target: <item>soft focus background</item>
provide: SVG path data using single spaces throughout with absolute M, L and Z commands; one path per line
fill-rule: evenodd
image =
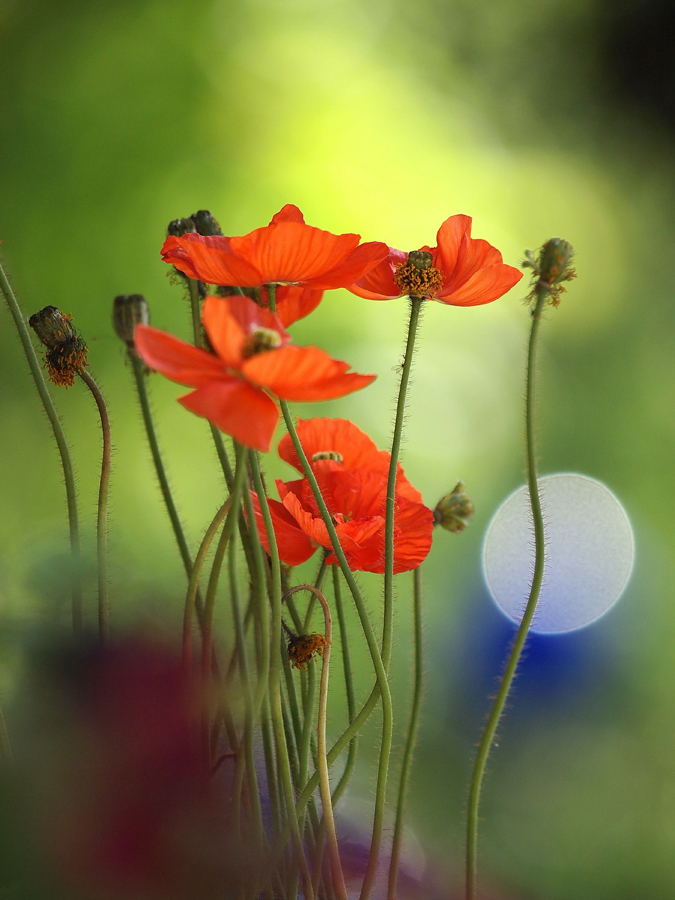
M 572 635 L 532 639 L 484 788 L 481 871 L 488 895 L 506 900 L 672 898 L 675 893 L 675 608 L 673 604 L 674 473 L 675 69 L 667 37 L 675 13 L 666 0 L 545 0 L 190 0 L 107 0 L 0 0 L 0 234 L 2 254 L 27 315 L 50 303 L 70 313 L 90 345 L 90 364 L 110 403 L 115 448 L 110 529 L 112 626 L 178 632 L 184 580 L 154 477 L 123 351 L 110 326 L 111 301 L 117 293 L 144 292 L 154 324 L 188 337 L 188 308 L 157 254 L 169 220 L 209 207 L 228 234 L 240 234 L 266 223 L 285 202 L 297 203 L 311 224 L 408 249 L 432 242 L 443 218 L 460 211 L 474 217 L 474 235 L 497 245 L 511 265 L 552 235 L 574 243 L 579 277 L 545 323 L 541 355 L 539 447 L 542 473 L 577 471 L 605 482 L 625 505 L 635 530 L 637 557 L 632 582 L 615 611 L 591 627 Z M 438 533 L 425 572 L 428 687 L 410 804 L 410 867 L 427 870 L 450 898 L 461 878 L 465 803 L 471 756 L 511 631 L 488 597 L 481 573 L 481 545 L 486 526 L 501 501 L 523 482 L 522 397 L 527 316 L 524 284 L 494 304 L 469 310 L 427 304 L 416 363 L 402 463 L 430 506 L 461 477 L 477 504 L 475 522 L 462 536 Z M 21 692 L 32 646 L 68 626 L 67 527 L 58 458 L 7 310 L 0 310 L 0 695 L 18 756 L 28 733 Z M 298 413 L 347 416 L 386 446 L 406 319 L 406 302 L 372 303 L 342 292 L 329 293 L 315 314 L 293 327 L 294 335 L 380 377 L 363 393 Z M 221 500 L 222 485 L 205 424 L 174 403 L 181 389 L 157 377 L 150 384 L 174 489 L 194 545 Z M 90 399 L 79 386 L 56 396 L 77 465 L 88 572 L 88 619 L 95 619 L 94 531 L 100 431 Z M 10 800 L 2 804 L 0 897 L 52 897 L 16 834 Z M 411 671 L 410 577 L 401 576 L 395 668 L 399 757 Z M 355 820 L 368 808 L 375 777 L 366 739 L 346 810 Z M 377 584 L 366 579 L 374 621 L 379 615 Z M 290 475 L 271 454 L 267 472 Z M 358 681 L 363 697 L 372 678 L 365 670 Z M 336 699 L 335 732 L 343 710 Z

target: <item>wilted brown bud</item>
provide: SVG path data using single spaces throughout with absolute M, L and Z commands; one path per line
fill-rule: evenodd
M 465 483 L 460 481 L 456 485 L 451 492 L 439 500 L 433 513 L 434 523 L 453 533 L 459 533 L 468 525 L 475 511 L 475 507 L 469 495 L 465 493 Z
M 116 333 L 126 344 L 129 350 L 134 350 L 134 334 L 136 326 L 140 324 L 149 325 L 149 311 L 147 303 L 143 295 L 137 294 L 130 295 L 119 295 L 113 299 L 113 325 Z
M 46 349 L 45 358 L 50 379 L 54 384 L 69 387 L 74 384 L 76 374 L 87 365 L 88 350 L 85 341 L 77 332 L 72 324 L 72 316 L 68 314 L 64 315 L 54 306 L 47 306 L 30 317 L 29 323 Z
M 302 635 L 294 635 L 289 638 L 288 647 L 288 658 L 291 663 L 292 667 L 299 669 L 305 669 L 309 661 L 313 659 L 315 654 L 322 657 L 325 649 L 329 646 L 329 643 L 323 635 L 316 633 Z

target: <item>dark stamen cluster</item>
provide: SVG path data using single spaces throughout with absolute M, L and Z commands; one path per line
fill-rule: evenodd
M 76 374 L 87 366 L 88 349 L 84 340 L 77 332 L 72 324 L 72 316 L 62 314 L 55 306 L 47 306 L 29 318 L 29 323 L 46 349 L 45 358 L 50 380 L 56 385 L 69 387 L 74 384 Z
M 442 273 L 432 265 L 432 254 L 427 251 L 411 251 L 408 255 L 406 262 L 397 266 L 393 278 L 397 286 L 402 293 L 412 297 L 432 297 L 442 286 Z
M 289 639 L 288 648 L 288 658 L 291 663 L 292 667 L 299 669 L 305 669 L 310 660 L 314 658 L 315 654 L 322 657 L 329 643 L 323 635 L 316 633 L 294 636 Z
M 276 330 L 260 327 L 253 330 L 245 342 L 242 351 L 243 358 L 249 358 L 260 353 L 270 351 L 278 348 L 281 343 L 281 338 Z

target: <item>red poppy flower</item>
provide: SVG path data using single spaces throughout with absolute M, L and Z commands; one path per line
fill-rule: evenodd
M 289 345 L 290 337 L 276 315 L 243 296 L 213 297 L 205 299 L 202 314 L 203 323 L 215 353 L 209 353 L 155 328 L 139 324 L 135 332 L 135 348 L 147 365 L 174 381 L 197 389 L 178 400 L 188 409 L 205 418 L 246 446 L 265 451 L 269 449 L 279 415 L 278 409 L 270 394 L 291 401 L 315 401 L 340 397 L 367 386 L 376 376 L 348 372 L 349 364 L 334 359 L 316 346 L 300 347 Z
M 523 276 L 519 270 L 503 263 L 501 253 L 486 241 L 471 237 L 471 216 L 455 215 L 445 220 L 438 231 L 436 248 L 425 246 L 411 256 L 428 254 L 426 267 L 412 260 L 403 252 L 390 247 L 388 258 L 380 263 L 350 286 L 349 291 L 367 299 L 386 300 L 408 295 L 415 295 L 438 300 L 446 304 L 460 306 L 482 305 L 494 301 L 511 289 Z
M 270 224 L 241 237 L 207 236 L 191 233 L 178 237 L 168 236 L 161 251 L 162 258 L 190 277 L 211 284 L 226 286 L 256 287 L 271 283 L 285 283 L 318 290 L 346 287 L 363 276 L 388 255 L 388 247 L 380 242 L 360 243 L 360 236 L 355 234 L 337 235 L 306 225 L 300 209 L 289 204 L 274 216 Z
M 379 450 L 371 439 L 355 425 L 347 420 L 319 418 L 298 422 L 298 435 L 316 476 L 350 567 L 354 570 L 383 573 L 386 487 L 390 453 Z M 280 556 L 287 565 L 297 565 L 309 559 L 319 545 L 330 550 L 331 543 L 307 478 L 294 481 L 276 481 L 281 501 L 269 500 Z M 398 573 L 416 568 L 426 557 L 432 544 L 433 514 L 421 501 L 421 494 L 408 482 L 399 464 L 395 497 L 394 572 Z M 279 454 L 284 460 L 301 469 L 299 460 L 287 435 L 279 444 Z M 264 546 L 268 548 L 267 538 L 258 502 L 255 498 L 258 529 Z M 336 563 L 336 557 L 331 553 L 327 562 Z

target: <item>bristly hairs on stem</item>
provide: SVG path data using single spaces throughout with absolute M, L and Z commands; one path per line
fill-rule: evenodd
M 568 267 L 573 254 L 572 246 L 566 241 L 554 237 L 543 245 L 536 257 L 531 251 L 527 251 L 524 266 L 533 269 L 533 283 L 530 295 L 532 321 L 527 354 L 526 391 L 525 404 L 527 479 L 535 538 L 535 562 L 528 602 L 504 671 L 497 694 L 489 714 L 477 751 L 470 784 L 467 821 L 466 856 L 466 900 L 476 900 L 478 819 L 481 786 L 487 760 L 536 609 L 544 574 L 546 540 L 538 483 L 535 442 L 535 382 L 537 338 L 544 305 L 548 302 L 557 308 L 563 283 L 574 277 L 576 272 Z

